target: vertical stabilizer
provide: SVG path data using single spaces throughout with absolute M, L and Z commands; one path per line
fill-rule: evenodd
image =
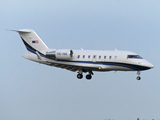
M 46 45 L 41 39 L 35 32 L 35 31 L 28 29 L 23 29 L 21 30 L 13 30 L 17 32 L 18 32 L 27 49 L 29 51 L 35 53 L 36 51 L 40 51 L 38 52 L 43 51 L 44 51 L 48 49 L 48 47 Z

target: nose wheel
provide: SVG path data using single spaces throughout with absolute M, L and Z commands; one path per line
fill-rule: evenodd
M 142 78 L 139 76 L 135 79 L 140 80 Z
M 136 79 L 139 80 L 141 80 L 140 73 L 142 72 L 138 71 L 137 72 L 138 75 Z

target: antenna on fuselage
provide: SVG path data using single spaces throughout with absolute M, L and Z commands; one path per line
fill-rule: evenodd
M 84 50 L 82 47 L 81 50 Z
M 119 51 L 116 49 L 115 47 L 115 51 Z

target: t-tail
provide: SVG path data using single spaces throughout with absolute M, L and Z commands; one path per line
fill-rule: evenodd
M 34 31 L 30 29 L 24 29 L 20 30 L 11 30 L 14 31 L 18 32 L 20 36 L 28 51 L 29 51 L 36 54 L 38 52 L 44 51 L 48 50 L 48 47 L 46 45 L 41 39 L 35 32 L 36 31 Z

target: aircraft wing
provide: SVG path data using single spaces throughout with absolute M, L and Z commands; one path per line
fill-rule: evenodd
M 85 65 L 86 64 L 82 65 L 79 65 L 75 64 L 77 65 L 72 64 L 74 65 L 69 64 L 55 63 L 48 61 L 46 61 L 46 64 L 52 66 L 64 69 L 75 72 L 81 69 L 83 69 L 87 71 L 92 70 L 98 70 L 103 68 L 101 66 L 97 66 Z

